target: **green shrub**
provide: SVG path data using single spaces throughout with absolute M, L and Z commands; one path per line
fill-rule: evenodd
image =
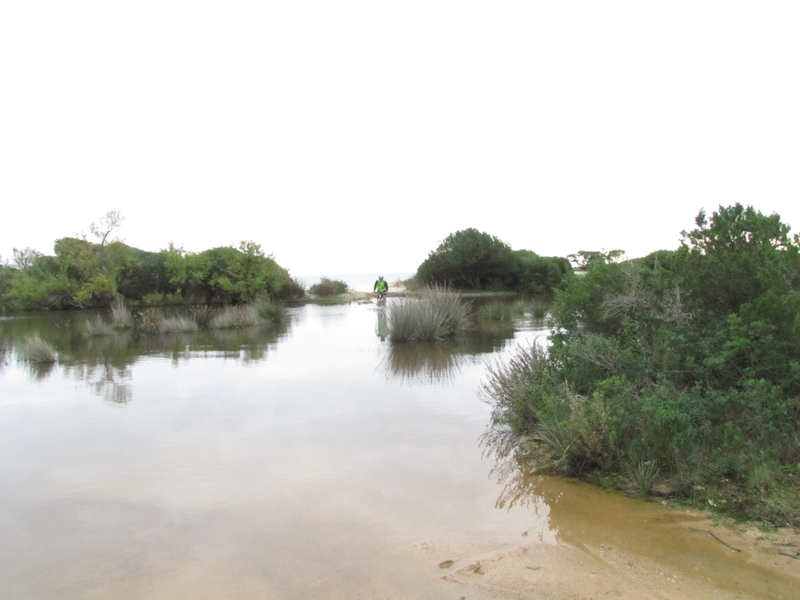
M 306 293 L 306 287 L 303 281 L 293 278 L 288 281 L 289 282 L 284 283 L 275 295 L 275 298 L 282 301 L 294 301 L 302 299 Z
M 346 283 L 340 280 L 334 280 L 324 277 L 319 282 L 311 286 L 310 293 L 317 296 L 324 297 L 347 293 L 348 287 Z
M 527 293 L 551 292 L 560 286 L 567 276 L 573 272 L 568 259 L 557 257 L 542 257 L 529 250 L 513 250 L 505 243 L 487 233 L 471 228 L 450 234 L 428 257 L 418 268 L 415 279 L 426 284 L 436 283 L 450 285 L 457 289 L 482 290 L 506 290 Z
M 702 503 L 695 490 L 698 486 L 726 502 L 717 504 L 735 515 L 767 519 L 779 525 L 800 522 L 797 461 L 798 434 L 797 383 L 800 373 L 800 246 L 776 216 L 767 217 L 738 205 L 720 209 L 709 221 L 703 212 L 697 218 L 698 229 L 684 234 L 684 245 L 677 252 L 659 252 L 644 259 L 618 263 L 600 257 L 589 262 L 585 276 L 571 278 L 563 291 L 558 292 L 549 318 L 552 329 L 547 353 L 540 349 L 520 350 L 507 365 L 492 367 L 484 390 L 493 405 L 493 424 L 511 429 L 517 436 L 538 438 L 549 451 L 549 460 L 562 471 L 602 478 L 621 476 L 645 494 L 658 474 L 683 496 Z

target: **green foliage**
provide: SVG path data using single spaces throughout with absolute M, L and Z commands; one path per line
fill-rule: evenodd
M 567 259 L 552 257 L 542 257 L 528 250 L 514 251 L 498 238 L 472 228 L 450 234 L 428 257 L 418 268 L 415 279 L 421 282 L 449 285 L 457 289 L 482 290 L 506 290 L 530 293 L 550 292 L 558 286 L 572 269 Z
M 304 283 L 296 278 L 292 278 L 282 286 L 275 295 L 276 298 L 282 301 L 294 301 L 302 299 L 306 293 L 306 288 Z
M 559 287 L 568 275 L 572 273 L 571 265 L 567 259 L 558 257 L 542 257 L 533 252 L 526 250 L 513 251 L 512 259 L 509 265 L 504 280 L 504 288 L 523 293 L 546 293 L 551 292 Z
M 550 451 L 554 466 L 566 473 L 621 473 L 645 492 L 657 476 L 670 480 L 678 493 L 696 499 L 696 485 L 727 497 L 727 511 L 785 523 L 798 521 L 798 502 L 774 502 L 770 495 L 797 485 L 798 395 L 800 344 L 800 251 L 777 215 L 767 216 L 737 205 L 719 209 L 710 220 L 700 212 L 696 230 L 685 232 L 681 248 L 622 263 L 595 257 L 584 276 L 570 278 L 564 290 L 558 292 L 550 317 L 550 349 L 521 351 L 508 365 L 493 368 L 485 388 L 494 406 L 494 421 L 524 435 L 538 435 Z
M 0 308 L 10 310 L 50 309 L 107 307 L 118 297 L 137 303 L 155 305 L 206 302 L 233 304 L 249 302 L 266 295 L 275 297 L 286 287 L 285 297 L 297 296 L 297 285 L 292 285 L 288 272 L 263 253 L 259 245 L 252 242 L 242 242 L 238 248 L 226 247 L 212 249 L 198 254 L 187 253 L 171 244 L 168 249 L 158 253 L 141 251 L 117 241 L 106 242 L 108 232 L 104 229 L 100 246 L 83 239 L 61 238 L 54 244 L 55 256 L 42 256 L 28 249 L 14 253 L 17 261 L 23 268 L 0 266 Z
M 340 280 L 333 280 L 324 276 L 319 282 L 311 286 L 309 290 L 312 295 L 324 297 L 347 293 L 348 287 L 346 283 Z
M 585 271 L 597 264 L 605 264 L 613 262 L 617 262 L 623 258 L 625 254 L 624 250 L 613 250 L 607 253 L 600 251 L 579 251 L 578 253 L 568 255 L 567 258 L 570 262 L 574 263 L 577 270 Z
M 448 284 L 458 289 L 486 289 L 491 286 L 499 288 L 512 260 L 512 249 L 498 238 L 472 228 L 468 228 L 449 235 L 429 256 L 418 268 L 416 276 L 419 280 L 430 283 Z

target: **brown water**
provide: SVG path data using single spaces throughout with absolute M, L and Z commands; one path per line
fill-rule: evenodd
M 742 557 L 728 556 L 715 541 L 690 533 L 692 518 L 565 480 L 511 477 L 513 506 L 495 507 L 502 490 L 478 442 L 488 423 L 490 409 L 477 395 L 487 361 L 501 358 L 519 343 L 529 343 L 545 334 L 542 322 L 484 326 L 457 344 L 391 346 L 376 336 L 377 315 L 373 304 L 293 308 L 291 323 L 280 332 L 252 331 L 140 339 L 124 335 L 86 340 L 79 335 L 84 314 L 34 316 L 0 320 L 0 557 L 0 598 L 355 598 L 442 597 L 437 564 L 455 551 L 480 553 L 519 546 L 523 532 L 528 543 L 590 545 L 601 542 L 625 547 L 750 598 L 782 597 L 792 582 L 747 565 Z M 58 346 L 59 362 L 51 368 L 33 368 L 17 360 L 16 343 L 35 330 Z

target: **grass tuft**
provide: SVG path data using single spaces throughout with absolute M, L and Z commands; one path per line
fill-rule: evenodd
M 267 298 L 263 298 L 254 302 L 253 306 L 262 324 L 277 325 L 284 323 L 287 317 L 286 309 L 281 303 L 273 301 Z
M 200 328 L 209 328 L 216 312 L 213 307 L 205 304 L 197 305 L 191 308 L 190 313 L 192 317 L 197 323 Z
M 56 361 L 56 352 L 52 345 L 40 338 L 38 334 L 35 334 L 23 342 L 20 348 L 20 352 L 24 361 L 39 363 L 52 363 Z
M 138 330 L 142 333 L 149 334 L 156 334 L 161 332 L 161 328 L 164 317 L 162 313 L 157 309 L 152 307 L 139 312 L 136 317 L 136 322 Z
M 258 312 L 252 305 L 244 305 L 240 306 L 228 306 L 218 311 L 210 321 L 209 327 L 213 329 L 224 329 L 237 328 L 257 325 L 259 321 Z
M 646 460 L 639 458 L 624 462 L 624 469 L 630 484 L 644 496 L 650 495 L 659 472 L 656 462 L 652 460 Z
M 405 341 L 432 341 L 454 336 L 464 332 L 469 324 L 469 304 L 464 302 L 460 295 L 442 286 L 433 286 L 424 289 L 418 298 L 406 298 L 388 305 L 386 309 L 386 327 L 389 339 L 394 342 Z
M 522 307 L 519 303 L 513 303 L 498 301 L 492 301 L 485 304 L 478 309 L 477 314 L 478 318 L 486 320 L 506 321 L 510 321 L 522 315 L 524 311 Z
M 134 325 L 134 320 L 131 311 L 126 307 L 121 299 L 116 299 L 110 308 L 111 326 L 112 328 L 118 330 L 124 330 L 132 328 Z
M 87 319 L 84 326 L 84 331 L 85 335 L 90 337 L 99 336 L 104 336 L 112 334 L 113 332 L 111 325 L 104 320 L 101 314 L 94 314 Z
M 163 318 L 159 329 L 160 333 L 189 333 L 198 331 L 199 327 L 196 321 L 189 317 L 184 315 L 174 316 L 175 317 Z

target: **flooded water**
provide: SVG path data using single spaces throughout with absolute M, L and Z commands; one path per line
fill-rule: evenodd
M 708 577 L 721 570 L 720 586 L 742 567 L 705 539 L 694 543 L 691 533 L 667 533 L 686 521 L 661 508 L 558 479 L 510 477 L 504 488 L 492 473 L 495 461 L 485 458 L 478 440 L 487 427 L 490 409 L 477 395 L 487 363 L 547 334 L 541 321 L 485 326 L 456 343 L 391 345 L 377 337 L 377 308 L 371 304 L 294 307 L 290 322 L 277 333 L 261 330 L 138 338 L 125 334 L 86 339 L 81 334 L 85 313 L 6 317 L 0 326 L 0 598 L 365 598 L 440 597 L 438 563 L 457 548 L 460 553 L 517 547 L 524 533 L 530 543 L 580 545 L 599 536 L 612 536 L 610 543 L 636 545 L 648 556 L 686 544 L 679 559 L 663 557 L 681 569 Z M 18 360 L 18 344 L 36 331 L 58 349 L 56 364 L 36 367 Z M 781 597 L 783 581 L 759 584 L 765 574 L 755 570 L 736 585 L 757 597 Z M 652 540 L 663 534 L 668 541 L 657 546 Z M 505 488 L 506 505 L 496 506 Z

